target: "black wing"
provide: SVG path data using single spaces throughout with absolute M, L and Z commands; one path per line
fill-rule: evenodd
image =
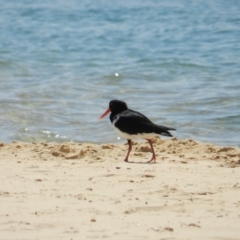
M 170 130 L 175 130 L 174 128 L 170 128 L 163 126 L 157 125 L 153 123 L 144 115 L 138 112 L 129 109 L 117 115 L 116 115 L 113 120 L 114 125 L 121 131 L 132 135 L 144 133 L 154 133 L 163 135 L 168 136 L 173 136 L 167 131 Z

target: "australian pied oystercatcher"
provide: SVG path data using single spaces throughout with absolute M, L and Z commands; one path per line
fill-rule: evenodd
M 156 161 L 156 156 L 153 147 L 151 139 L 155 136 L 160 135 L 172 137 L 172 136 L 169 130 L 176 130 L 176 129 L 163 126 L 157 125 L 150 121 L 147 117 L 140 113 L 136 111 L 132 110 L 128 108 L 126 103 L 122 101 L 118 100 L 113 100 L 109 102 L 109 107 L 100 117 L 101 120 L 104 117 L 110 112 L 111 112 L 110 116 L 110 120 L 113 125 L 115 129 L 122 137 L 127 139 L 129 147 L 127 155 L 124 161 L 128 163 L 128 159 L 132 146 L 132 140 L 142 138 L 147 140 L 151 147 L 152 153 L 152 158 L 149 162 Z

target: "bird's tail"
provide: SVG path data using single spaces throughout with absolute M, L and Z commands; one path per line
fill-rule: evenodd
M 156 125 L 156 127 L 157 133 L 164 136 L 173 137 L 173 136 L 169 131 L 177 130 L 175 128 L 171 128 L 159 125 Z

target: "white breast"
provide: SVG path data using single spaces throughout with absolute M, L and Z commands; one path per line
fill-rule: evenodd
M 158 134 L 154 133 L 149 133 L 133 134 L 129 134 L 125 132 L 120 131 L 120 130 L 113 125 L 116 132 L 122 137 L 126 139 L 132 140 L 137 139 L 151 139 L 156 136 L 158 136 Z

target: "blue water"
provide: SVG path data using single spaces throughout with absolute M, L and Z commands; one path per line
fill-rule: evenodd
M 124 0 L 118 1 L 105 0 L 97 1 L 57 0 L 53 1 L 41 0 L 34 1 L 26 0 L 15 1 L 1 0 L 0 15 L 0 111 L 1 141 L 8 142 L 15 140 L 28 141 L 51 141 L 62 142 L 66 141 L 87 142 L 117 142 L 122 141 L 112 128 L 108 118 L 98 121 L 99 116 L 107 109 L 109 100 L 116 99 L 125 100 L 131 108 L 142 112 L 154 122 L 178 129 L 174 134 L 180 139 L 191 138 L 198 141 L 210 142 L 220 145 L 240 146 L 240 0 L 225 1 L 217 0 L 203 1 L 199 0 L 191 1 L 184 0 L 160 1 L 156 0 L 144 1 L 138 0 L 128 1 Z

